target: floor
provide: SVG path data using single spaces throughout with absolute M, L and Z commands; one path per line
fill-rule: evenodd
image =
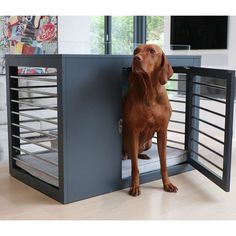
M 89 220 L 91 219 L 138 220 L 211 220 L 236 220 L 236 206 L 235 202 L 236 196 L 236 171 L 235 144 L 234 149 L 232 172 L 231 192 L 227 193 L 220 189 L 197 171 L 193 171 L 184 173 L 170 178 L 179 188 L 179 193 L 167 193 L 162 190 L 162 185 L 161 181 L 156 181 L 142 185 L 142 194 L 138 197 L 132 197 L 128 195 L 128 189 L 126 189 L 66 205 L 61 204 L 41 193 L 31 188 L 8 175 L 8 164 L 3 162 L 0 166 L 0 219 L 35 219 L 39 220 L 44 219 L 85 219 Z

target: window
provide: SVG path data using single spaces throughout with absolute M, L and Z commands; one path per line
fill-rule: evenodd
M 134 29 L 133 22 L 133 16 L 112 16 L 111 35 L 111 42 L 112 42 L 111 46 L 112 50 L 111 49 L 112 54 L 132 54 L 133 52 L 134 47 L 133 38 L 133 27 Z
M 146 43 L 151 43 L 159 45 L 161 47 L 163 47 L 164 41 L 164 16 L 147 16 L 147 24 L 146 28 L 147 30 L 147 34 Z
M 94 54 L 104 54 L 105 49 L 104 44 L 104 16 L 93 16 L 91 17 L 90 18 L 90 37 L 91 53 Z

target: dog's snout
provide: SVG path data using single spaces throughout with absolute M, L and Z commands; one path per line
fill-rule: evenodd
M 135 61 L 142 61 L 143 60 L 141 55 L 135 55 L 134 58 Z

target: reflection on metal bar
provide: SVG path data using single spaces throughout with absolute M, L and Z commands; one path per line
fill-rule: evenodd
M 203 156 L 197 152 L 191 149 L 191 151 L 201 158 L 205 160 L 205 161 L 209 163 L 221 171 L 223 171 L 223 169 L 211 161 L 207 159 Z M 200 163 L 199 160 L 198 163 Z
M 19 127 L 23 129 L 28 130 L 31 132 L 34 132 L 39 133 L 46 136 L 54 138 L 57 138 L 57 135 L 50 134 L 46 133 L 41 130 L 38 130 L 33 128 L 27 127 L 29 126 L 20 125 L 13 123 L 11 124 L 18 127 Z M 23 134 L 23 132 L 20 133 Z
M 167 139 L 167 142 L 170 142 L 178 144 L 184 145 L 184 143 L 179 141 L 176 141 L 171 139 Z
M 207 99 L 221 103 L 226 104 L 226 101 L 221 100 L 214 98 L 204 95 L 200 95 L 200 94 L 193 93 L 193 96 L 196 96 Z
M 57 112 L 57 108 L 49 106 L 39 104 L 35 104 L 34 102 L 34 104 L 26 102 L 14 100 L 13 99 L 10 101 L 16 103 L 29 106 L 34 107 L 38 107 L 51 110 L 56 110 Z
M 195 105 L 192 106 L 195 108 L 200 109 L 208 112 L 222 117 L 225 118 L 225 115 L 222 114 L 208 109 L 206 108 Z
M 18 158 L 12 158 L 15 160 L 23 164 L 24 165 L 25 165 L 31 168 L 44 174 L 53 178 L 57 180 L 60 179 L 58 177 L 52 174 L 39 169 L 34 167 L 26 162 L 21 160 Z
M 183 103 L 185 104 L 187 102 L 185 100 L 181 100 L 169 99 L 170 102 Z
M 15 147 L 17 146 L 12 146 L 13 148 L 19 151 L 32 156 L 39 159 L 49 163 L 53 165 L 58 166 L 58 164 L 51 161 L 43 158 L 37 155 L 37 154 L 41 154 L 43 152 L 39 153 L 33 153 L 21 148 Z
M 185 132 L 174 130 L 169 129 L 166 131 L 176 133 L 180 134 L 185 135 Z
M 226 87 L 218 85 L 214 85 L 205 83 L 200 82 L 202 83 L 198 82 L 193 82 L 194 84 L 201 85 L 213 88 L 215 88 L 219 89 L 226 90 Z
M 44 76 L 10 76 L 10 78 L 17 79 L 22 79 L 29 80 L 38 81 L 53 82 L 57 82 L 56 76 L 47 76 L 47 78 Z
M 57 125 L 57 122 L 53 121 L 50 120 L 54 119 L 57 119 L 57 117 L 43 118 L 39 118 L 41 117 L 34 116 L 21 112 L 17 113 L 19 112 L 15 112 L 13 111 L 10 113 L 20 116 L 22 116 L 34 119 L 38 121 L 42 121 L 47 122 L 52 124 Z
M 195 128 L 192 126 L 192 130 L 193 129 L 198 132 L 210 138 L 223 145 L 225 145 L 223 144 L 225 143 L 220 140 L 214 137 L 213 137 L 210 135 L 200 130 Z
M 26 89 L 12 88 L 11 89 L 11 90 L 16 91 L 30 93 L 32 93 L 46 95 L 57 97 L 57 93 L 48 92 L 36 90 L 29 89 L 31 90 Z
M 224 132 L 225 130 L 225 129 L 217 125 L 211 123 L 202 119 L 198 118 L 194 116 L 191 117 L 202 122 L 215 128 L 220 130 Z
M 34 141 L 31 139 L 26 138 L 15 135 L 12 135 L 12 137 L 23 140 L 24 141 L 28 142 L 35 145 L 39 146 L 48 150 L 50 150 L 54 152 L 57 152 L 57 149 L 52 148 L 42 144 L 38 142 Z
M 191 139 L 191 140 L 202 146 L 208 150 L 214 153 L 222 158 L 224 158 L 224 156 L 216 151 L 207 146 L 200 142 L 192 138 Z

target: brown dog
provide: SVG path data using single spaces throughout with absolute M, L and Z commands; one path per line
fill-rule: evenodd
M 166 163 L 166 153 L 167 131 L 168 124 L 171 116 L 172 111 L 164 84 L 166 84 L 168 79 L 172 76 L 173 71 L 163 51 L 156 45 L 148 44 L 150 45 L 139 45 L 134 51 L 134 55 L 132 63 L 132 71 L 129 76 L 129 87 L 127 93 L 124 97 L 123 104 L 123 126 L 122 130 L 123 142 L 123 154 L 124 158 L 130 157 L 132 166 L 132 181 L 129 193 L 133 196 L 136 196 L 140 194 L 138 161 L 138 157 L 145 158 L 140 156 L 140 153 L 150 148 L 152 143 L 152 138 L 155 132 L 157 133 L 158 143 L 158 150 L 160 158 L 161 170 L 162 178 L 164 189 L 169 192 L 177 192 L 177 187 L 172 184 L 169 179 Z

